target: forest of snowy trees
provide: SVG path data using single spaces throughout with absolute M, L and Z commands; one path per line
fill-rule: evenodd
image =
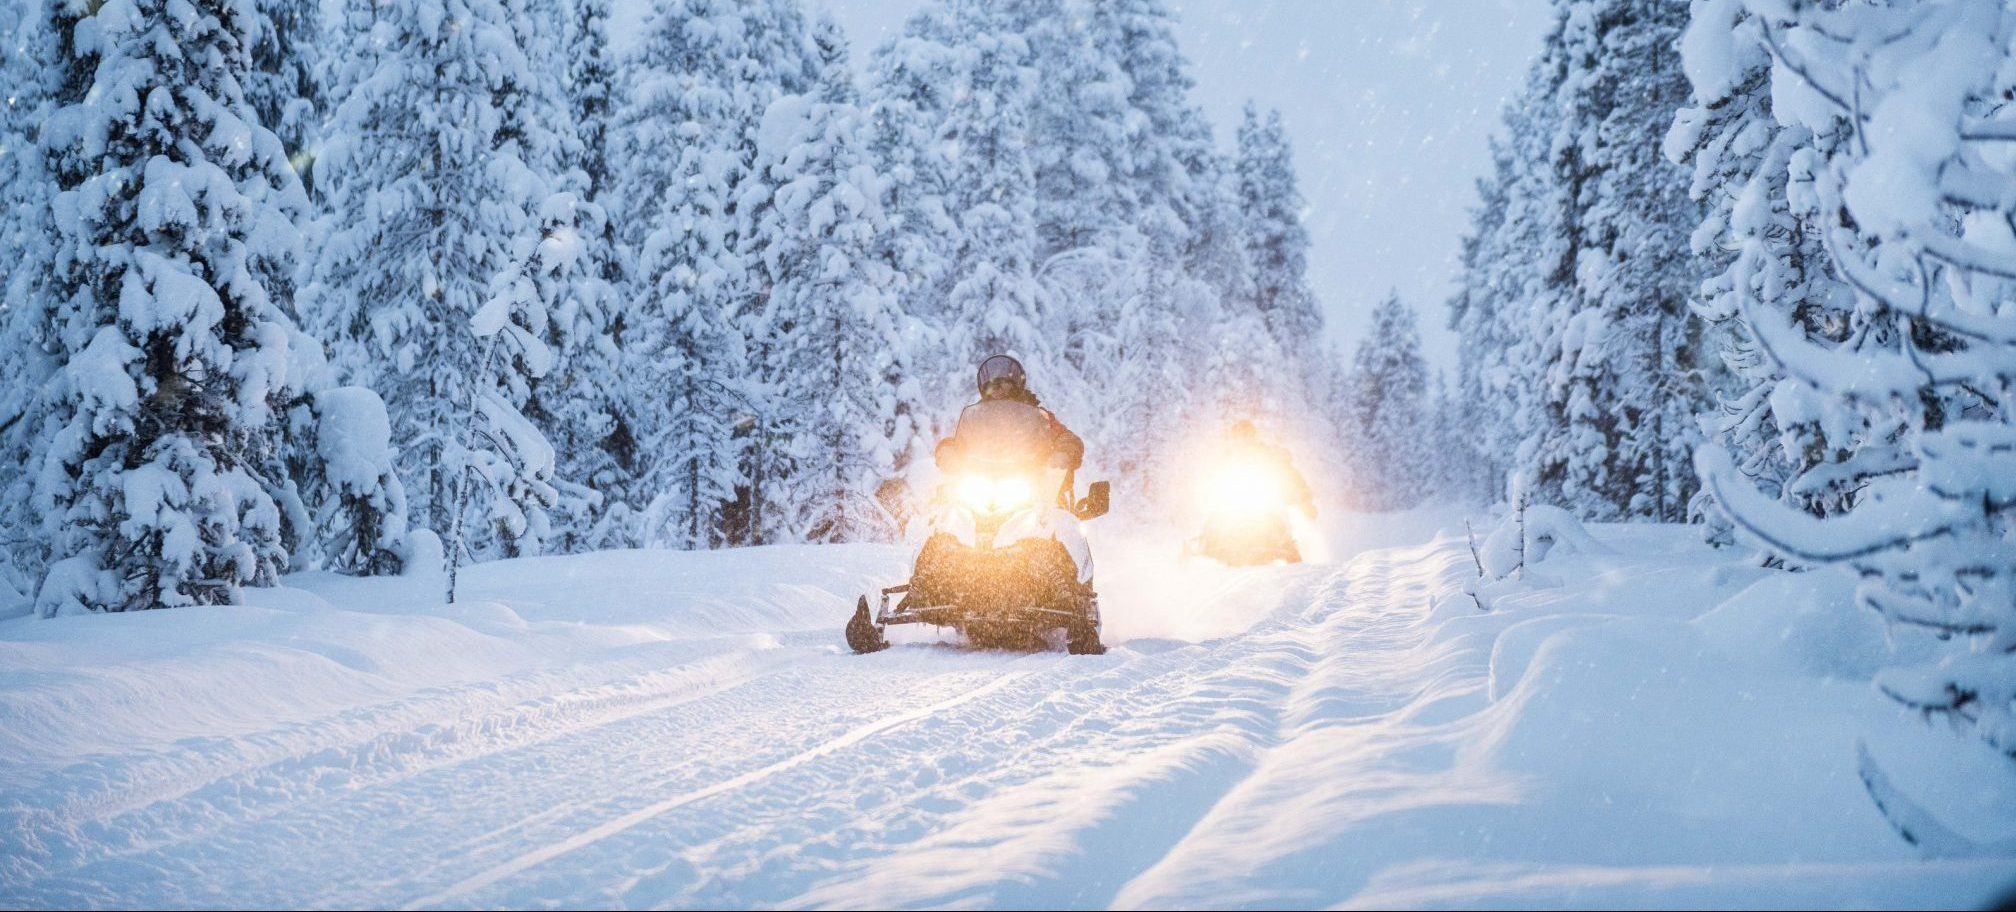
M 1224 150 L 1198 107 L 1162 0 L 934 2 L 867 56 L 797 0 L 660 0 L 623 54 L 611 50 L 609 0 L 48 0 L 0 20 L 7 105 L 0 132 L 5 278 L 1 595 L 48 613 L 226 602 L 293 569 L 375 574 L 541 552 L 890 538 L 893 522 L 871 498 L 880 480 L 910 473 L 970 393 L 971 368 L 985 353 L 1012 352 L 1029 364 L 1036 391 L 1085 434 L 1094 465 L 1138 501 L 1151 502 L 1184 438 L 1242 416 L 1313 441 L 1334 439 L 1335 397 L 1353 386 L 1324 340 L 1286 127 L 1251 108 Z

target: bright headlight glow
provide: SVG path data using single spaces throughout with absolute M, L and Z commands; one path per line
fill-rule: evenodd
M 972 509 L 981 510 L 987 509 L 992 497 L 993 485 L 992 480 L 981 476 L 966 476 L 956 481 L 955 490 L 958 500 Z
M 955 484 L 954 492 L 958 500 L 971 509 L 983 512 L 995 512 L 1018 508 L 1033 502 L 1035 491 L 1033 484 L 1027 479 L 1018 477 L 994 478 L 976 475 L 961 477 Z
M 1214 513 L 1240 513 L 1270 511 L 1280 508 L 1283 494 L 1281 480 L 1265 466 L 1249 462 L 1236 462 L 1221 466 L 1211 481 L 1208 490 L 1208 501 Z
M 1034 487 L 1027 479 L 1016 477 L 999 479 L 994 485 L 994 501 L 998 509 L 1005 509 L 1023 506 L 1034 500 Z

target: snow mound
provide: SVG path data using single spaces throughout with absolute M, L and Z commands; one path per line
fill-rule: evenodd
M 318 454 L 324 459 L 330 482 L 340 488 L 367 490 L 385 473 L 391 471 L 390 425 L 384 403 L 377 393 L 365 387 L 347 386 L 322 391 L 315 396 L 318 416 L 317 441 Z

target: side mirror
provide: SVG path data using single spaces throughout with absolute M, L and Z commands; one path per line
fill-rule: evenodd
M 895 519 L 899 528 L 908 524 L 911 508 L 907 481 L 899 476 L 883 480 L 878 486 L 874 495 L 877 502 L 891 517 Z
M 1079 501 L 1072 512 L 1081 520 L 1090 520 L 1104 515 L 1110 510 L 1110 484 L 1106 481 L 1100 481 L 1089 484 L 1086 497 Z

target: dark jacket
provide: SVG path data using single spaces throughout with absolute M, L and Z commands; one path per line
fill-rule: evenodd
M 935 453 L 938 468 L 949 473 L 981 465 L 1004 465 L 1022 468 L 1032 464 L 1073 471 L 1082 466 L 1084 442 L 1037 402 L 1032 393 L 1021 396 L 985 399 L 964 409 L 952 436 L 940 442 Z

